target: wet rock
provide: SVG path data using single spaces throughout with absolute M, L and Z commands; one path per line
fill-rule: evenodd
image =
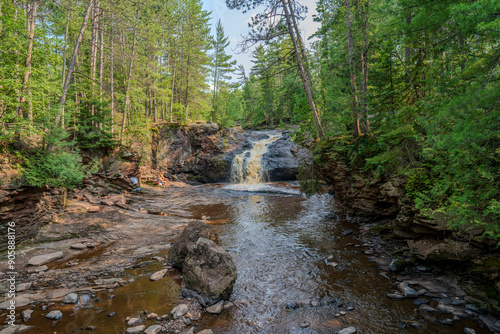
M 206 310 L 208 313 L 215 314 L 219 314 L 222 312 L 224 305 L 224 301 L 222 300 L 217 303 L 206 308 Z
M 62 318 L 63 316 L 62 312 L 58 310 L 54 310 L 50 312 L 45 316 L 45 317 L 49 319 L 56 320 L 58 320 Z
M 414 289 L 410 288 L 406 282 L 403 282 L 398 285 L 398 287 L 399 289 L 406 298 L 418 298 L 418 294 Z
M 25 322 L 29 321 L 33 313 L 33 310 L 29 309 L 28 310 L 24 310 L 22 313 L 22 317 L 24 322 Z
M 341 330 L 341 331 L 338 332 L 338 334 L 352 334 L 357 333 L 357 329 L 354 327 L 353 326 L 346 328 Z
M 473 329 L 466 327 L 465 327 L 463 332 L 465 333 L 463 334 L 476 334 L 476 331 Z
M 168 255 L 169 260 L 173 265 L 177 267 L 182 268 L 186 257 L 195 243 L 201 238 L 208 239 L 212 241 L 216 244 L 220 246 L 220 240 L 216 233 L 206 224 L 200 221 L 195 221 L 188 224 L 179 237 L 178 237 L 169 250 Z
M 390 263 L 389 268 L 392 272 L 400 272 L 406 269 L 407 267 L 407 262 L 403 259 L 395 259 Z
M 326 306 L 337 303 L 336 302 L 336 301 L 333 297 L 327 296 L 326 296 L 322 298 L 321 297 L 320 302 L 321 306 Z
M 461 306 L 466 304 L 466 301 L 464 300 L 458 299 L 454 299 L 451 303 L 451 305 L 456 306 Z
M 83 250 L 87 248 L 87 245 L 80 243 L 76 243 L 78 244 L 74 244 L 70 245 L 70 248 L 73 249 L 79 250 Z
M 63 300 L 63 303 L 68 304 L 76 304 L 78 301 L 78 295 L 75 293 L 70 293 L 66 295 Z
M 430 305 L 423 304 L 419 306 L 419 310 L 424 312 L 431 313 L 438 313 L 439 311 L 434 308 L 429 306 Z
M 171 312 L 173 319 L 178 319 L 185 315 L 188 311 L 188 305 L 184 304 L 179 304 L 181 305 L 176 306 Z
M 194 334 L 194 328 L 192 327 L 187 329 L 186 329 L 181 332 L 180 334 Z
M 468 242 L 462 242 L 450 239 L 446 239 L 443 241 L 431 239 L 425 239 L 416 241 L 411 240 L 407 241 L 408 245 L 412 250 L 412 254 L 423 260 L 439 262 L 444 261 L 446 262 L 451 261 L 466 261 L 475 258 L 480 254 L 480 250 Z
M 229 301 L 225 301 L 224 304 L 223 310 L 224 308 L 224 310 L 227 309 L 234 307 L 234 304 L 233 303 Z
M 155 313 L 151 313 L 147 315 L 147 319 L 154 319 L 158 317 L 159 316 Z
M 405 298 L 402 294 L 396 293 L 391 293 L 386 295 L 388 296 L 388 297 L 392 299 L 399 300 L 405 299 Z
M 127 326 L 132 326 L 136 324 L 140 323 L 141 319 L 136 317 L 132 317 L 134 318 L 130 318 L 127 322 Z
M 447 318 L 445 319 L 443 319 L 439 320 L 439 323 L 445 325 L 449 325 L 449 326 L 453 325 L 454 322 L 453 319 Z
M 139 326 L 131 327 L 126 329 L 125 334 L 135 334 L 143 332 L 145 328 L 145 325 L 141 325 Z
M 429 302 L 429 300 L 422 298 L 417 298 L 416 300 L 415 298 L 414 305 L 419 306 L 423 304 L 428 304 Z
M 158 325 L 153 325 L 149 327 L 143 332 L 146 334 L 157 334 L 161 332 L 162 332 L 163 329 L 162 326 Z
M 299 324 L 300 329 L 301 328 L 306 328 L 310 327 L 311 323 L 310 325 L 310 322 L 306 321 Z
M 204 238 L 200 238 L 192 247 L 184 261 L 183 268 L 182 295 L 185 297 L 194 297 L 204 306 L 211 305 L 223 299 L 227 299 L 232 291 L 234 283 L 236 279 L 236 267 L 230 254 L 221 247 L 211 240 Z
M 151 275 L 150 280 L 152 281 L 156 281 L 163 278 L 167 272 L 168 270 L 169 269 L 165 269 L 158 271 Z
M 35 256 L 29 259 L 28 261 L 28 265 L 35 266 L 41 266 L 45 264 L 61 258 L 64 256 L 63 252 L 59 251 L 60 252 L 56 252 L 48 254 Z
M 443 303 L 439 303 L 436 307 L 437 310 L 441 312 L 454 315 L 465 318 L 467 317 L 467 313 L 463 309 L 449 305 L 444 305 Z

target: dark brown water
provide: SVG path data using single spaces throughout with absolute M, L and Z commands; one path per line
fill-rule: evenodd
M 416 312 L 412 300 L 394 301 L 386 297 L 387 292 L 396 290 L 394 284 L 381 275 L 376 265 L 368 261 L 356 238 L 358 225 L 326 219 L 326 214 L 332 211 L 333 197 L 326 194 L 307 198 L 299 194 L 296 188 L 288 184 L 268 184 L 270 185 L 237 186 L 213 185 L 202 189 L 215 198 L 226 199 L 215 203 L 232 203 L 199 206 L 193 205 L 190 212 L 193 218 L 206 219 L 221 237 L 223 247 L 231 253 L 237 266 L 238 277 L 230 300 L 236 305 L 217 316 L 207 315 L 196 325 L 196 332 L 209 327 L 217 334 L 284 333 L 333 333 L 344 327 L 355 326 L 359 333 L 411 333 L 446 334 L 463 333 L 464 326 L 473 328 L 479 333 L 491 333 L 470 322 L 460 321 L 451 326 L 440 325 L 435 319 L 426 319 Z M 39 327 L 28 333 L 85 333 L 85 327 L 91 325 L 96 327 L 95 333 L 123 333 L 126 327 L 124 320 L 127 316 L 137 316 L 145 310 L 161 315 L 168 314 L 180 299 L 180 274 L 174 270 L 169 271 L 167 278 L 154 282 L 149 281 L 150 274 L 162 267 L 156 262 L 142 268 L 127 270 L 123 277 L 134 281 L 111 292 L 100 293 L 83 305 L 58 307 L 65 315 L 62 320 L 54 323 L 43 317 L 39 306 L 28 324 Z M 329 306 L 307 306 L 291 309 L 285 306 L 323 300 L 326 298 L 335 302 Z M 338 266 L 334 268 L 324 260 L 331 255 Z M 343 237 L 342 232 L 348 228 L 355 232 Z M 418 322 L 422 329 L 415 329 L 408 323 Z M 300 328 L 302 322 L 310 322 L 310 327 Z M 142 323 L 148 326 L 154 324 L 154 319 Z M 107 316 L 111 312 L 117 313 L 112 317 Z M 437 302 L 431 300 L 431 307 Z

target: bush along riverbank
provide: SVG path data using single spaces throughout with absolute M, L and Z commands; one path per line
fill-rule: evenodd
M 383 140 L 376 140 L 367 136 L 354 139 L 350 137 L 325 138 L 314 147 L 314 167 L 316 174 L 331 186 L 331 192 L 335 197 L 339 216 L 360 223 L 363 239 L 373 245 L 379 242 L 390 250 L 390 255 L 383 264 L 399 277 L 420 271 L 419 267 L 445 277 L 457 277 L 456 282 L 467 295 L 477 314 L 484 316 L 489 312 L 496 318 L 500 311 L 500 260 L 497 216 L 486 203 L 471 202 L 464 211 L 457 212 L 454 207 L 458 196 L 483 198 L 495 195 L 498 184 L 492 181 L 488 187 L 485 182 L 479 180 L 475 190 L 471 187 L 473 171 L 463 177 L 463 182 L 450 184 L 446 192 L 439 192 L 445 182 L 459 179 L 460 170 L 455 166 L 438 166 L 418 155 L 416 147 L 406 148 L 401 142 L 384 147 Z M 438 175 L 437 170 L 444 171 Z

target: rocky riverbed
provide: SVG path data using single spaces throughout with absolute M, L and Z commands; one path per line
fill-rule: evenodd
M 410 333 L 488 333 L 500 331 L 499 322 L 458 286 L 456 279 L 419 263 L 399 262 L 392 252 L 394 245 L 370 234 L 370 226 L 360 227 L 356 223 L 340 222 L 335 215 L 322 214 L 327 208 L 298 196 L 295 188 L 289 184 L 269 185 L 267 190 L 247 193 L 224 189 L 225 185 L 195 186 L 175 182 L 168 188 L 145 187 L 141 192 L 131 192 L 110 206 L 117 197 L 110 196 L 107 203 L 93 203 L 80 194 L 70 199 L 64 213 L 54 222 L 43 227 L 32 240 L 19 247 L 16 262 L 17 280 L 16 327 L 6 326 L 0 333 L 26 332 L 31 333 L 78 333 L 86 330 L 98 333 L 157 333 L 161 331 L 191 333 L 234 332 L 233 324 L 237 324 L 247 317 L 257 322 L 243 325 L 241 333 L 263 326 L 271 333 L 306 331 L 310 333 L 353 333 L 354 328 L 364 333 L 377 332 L 378 325 L 370 323 L 369 317 L 386 319 L 388 328 L 403 328 Z M 181 231 L 192 221 L 204 221 L 222 233 L 222 243 L 235 258 L 238 269 L 246 268 L 236 282 L 234 297 L 209 309 L 203 308 L 194 300 L 181 298 L 182 273 L 167 264 L 168 250 Z M 278 233 L 267 236 L 268 226 L 259 231 L 247 224 L 243 230 L 233 230 L 235 221 L 252 213 L 244 206 L 250 204 L 257 217 L 271 210 L 273 219 L 296 219 L 283 235 L 279 226 L 271 228 Z M 2 292 L 7 288 L 7 264 L 2 261 Z M 270 309 L 259 311 L 263 290 L 267 286 L 270 293 L 261 306 Z M 275 323 L 258 324 L 270 310 Z M 284 287 L 297 288 L 300 293 L 279 292 L 282 280 Z M 312 234 L 294 236 L 293 229 L 300 227 Z M 2 311 L 0 321 L 7 321 L 8 311 Z M 260 254 L 265 250 L 269 252 L 276 248 L 277 254 Z M 401 314 L 384 315 L 387 309 Z M 236 235 L 241 241 L 230 241 Z M 287 255 L 291 246 L 296 250 Z

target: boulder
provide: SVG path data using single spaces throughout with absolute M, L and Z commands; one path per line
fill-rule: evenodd
M 64 298 L 63 303 L 68 304 L 76 304 L 78 301 L 78 295 L 75 293 L 68 293 Z
M 183 268 L 182 295 L 185 297 L 194 297 L 205 307 L 214 304 L 223 299 L 227 299 L 232 291 L 234 283 L 236 279 L 236 267 L 230 254 L 213 241 L 202 237 L 192 246 L 184 261 Z
M 216 233 L 206 224 L 200 221 L 193 221 L 186 226 L 182 233 L 176 240 L 169 250 L 168 257 L 170 262 L 175 266 L 179 268 L 183 268 L 183 263 L 191 247 L 201 238 L 208 239 L 212 241 L 217 245 L 221 244 L 220 240 Z
M 415 241 L 411 240 L 407 241 L 408 245 L 411 249 L 413 254 L 415 254 L 417 258 L 424 260 L 439 262 L 460 261 L 466 261 L 475 258 L 479 255 L 480 251 L 479 249 L 473 246 L 468 242 L 462 242 L 449 239 L 442 240 L 444 241 L 429 239 Z
M 409 285 L 405 282 L 403 282 L 398 285 L 398 287 L 399 289 L 406 298 L 418 298 L 418 294 L 415 290 L 408 286 Z

